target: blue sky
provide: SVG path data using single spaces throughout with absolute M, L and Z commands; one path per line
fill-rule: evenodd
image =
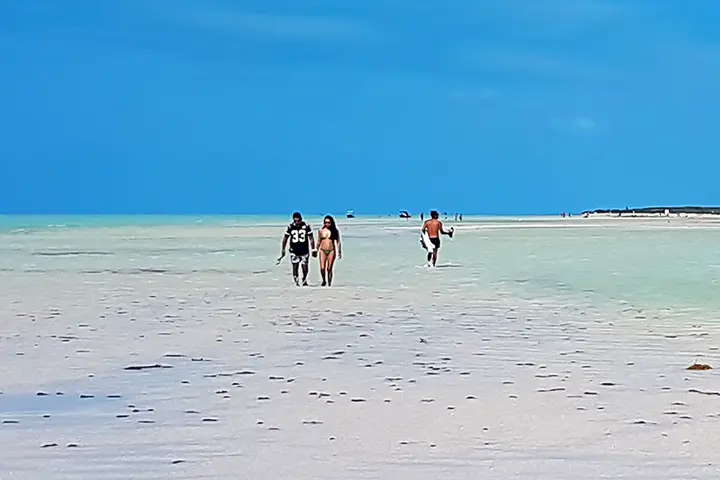
M 720 120 L 720 1 L 503 0 L 306 0 L 34 0 L 0 1 L 0 212 L 13 213 L 284 213 L 293 211 L 380 213 L 433 208 L 483 214 L 539 214 L 595 208 L 666 204 L 720 204 Z

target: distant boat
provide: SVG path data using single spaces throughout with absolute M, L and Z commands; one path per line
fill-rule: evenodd
M 408 219 L 412 217 L 410 213 L 408 211 L 402 210 L 401 209 L 399 216 L 401 218 Z
M 346 218 L 355 218 L 355 214 L 353 210 L 348 210 L 346 214 Z

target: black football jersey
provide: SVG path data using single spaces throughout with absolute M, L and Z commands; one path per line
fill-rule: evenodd
M 310 236 L 312 235 L 312 231 L 309 225 L 302 221 L 300 224 L 291 223 L 287 228 L 285 235 L 289 237 L 289 252 L 298 255 L 308 255 L 310 250 L 309 245 Z

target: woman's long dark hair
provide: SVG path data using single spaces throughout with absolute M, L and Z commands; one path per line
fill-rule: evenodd
M 328 215 L 324 217 L 323 223 L 324 225 L 324 222 L 329 220 L 330 224 L 329 229 L 331 233 L 330 239 L 334 241 L 339 240 L 340 234 L 336 224 L 335 220 L 332 216 Z

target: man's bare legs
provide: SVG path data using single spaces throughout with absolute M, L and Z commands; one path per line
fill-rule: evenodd
M 297 263 L 292 263 L 292 273 L 294 281 L 297 286 L 299 286 L 299 264 Z
M 306 259 L 302 264 L 303 279 L 302 280 L 302 286 L 308 286 L 307 279 L 309 272 L 309 263 Z
M 427 253 L 427 264 L 430 265 L 435 266 L 437 262 L 439 252 L 439 248 L 435 247 L 433 251 Z
M 292 274 L 296 285 L 308 286 L 307 279 L 309 272 L 309 263 L 307 258 L 303 258 L 298 261 L 292 263 Z M 302 265 L 302 285 L 300 282 L 300 268 Z

